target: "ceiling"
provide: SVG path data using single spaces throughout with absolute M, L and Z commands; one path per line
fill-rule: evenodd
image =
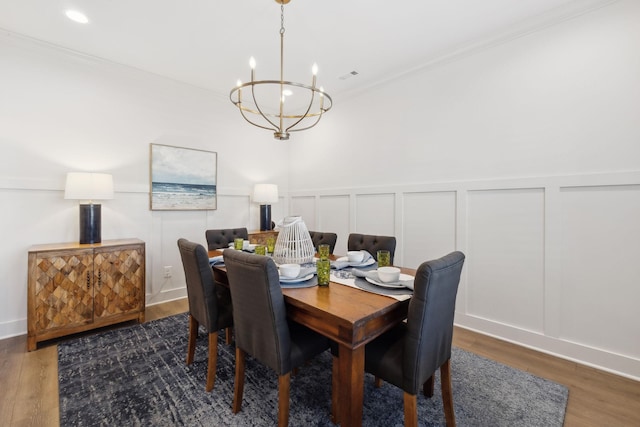
M 270 0 L 0 0 L 0 29 L 78 52 L 140 69 L 214 91 L 226 97 L 238 79 L 250 80 L 248 58 L 253 55 L 257 62 L 256 79 L 278 79 L 280 15 L 280 5 Z M 318 82 L 335 99 L 480 46 L 523 34 L 557 21 L 569 18 L 613 0 L 411 0 L 402 2 L 370 0 L 293 0 L 284 7 L 285 43 L 285 79 L 310 84 L 312 63 L 319 65 Z M 87 24 L 78 24 L 68 19 L 63 12 L 70 8 L 82 11 L 91 21 Z

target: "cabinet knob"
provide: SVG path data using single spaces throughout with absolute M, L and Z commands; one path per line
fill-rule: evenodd
M 90 288 L 90 272 L 87 271 L 86 275 L 87 277 L 87 290 L 91 289 Z

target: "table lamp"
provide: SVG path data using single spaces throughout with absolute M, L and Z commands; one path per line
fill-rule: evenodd
M 67 174 L 65 188 L 65 199 L 73 199 L 80 200 L 79 211 L 80 244 L 101 243 L 101 205 L 93 202 L 94 200 L 113 199 L 113 180 L 111 174 L 97 173 L 71 172 Z
M 272 230 L 271 217 L 271 204 L 278 202 L 278 189 L 276 184 L 256 184 L 254 187 L 253 201 L 260 204 L 260 231 Z

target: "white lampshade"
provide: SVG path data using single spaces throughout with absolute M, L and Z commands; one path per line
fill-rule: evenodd
M 254 189 L 253 200 L 255 203 L 266 204 L 272 204 L 278 202 L 278 189 L 277 185 L 273 184 L 255 184 Z
M 64 199 L 89 200 L 113 199 L 113 179 L 111 174 L 99 173 L 71 172 L 67 173 Z

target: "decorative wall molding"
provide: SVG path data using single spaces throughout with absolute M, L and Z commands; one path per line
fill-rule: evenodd
M 429 183 L 405 185 L 292 191 L 288 196 L 290 210 L 302 214 L 310 229 L 338 232 L 336 253 L 345 252 L 348 233 L 393 234 L 398 238 L 397 264 L 416 268 L 423 261 L 441 256 L 453 250 L 462 250 L 467 256 L 457 302 L 456 325 L 635 379 L 640 379 L 640 342 L 629 340 L 629 336 L 640 336 L 640 318 L 630 301 L 640 301 L 639 276 L 633 260 L 640 259 L 640 171 L 629 172 Z

